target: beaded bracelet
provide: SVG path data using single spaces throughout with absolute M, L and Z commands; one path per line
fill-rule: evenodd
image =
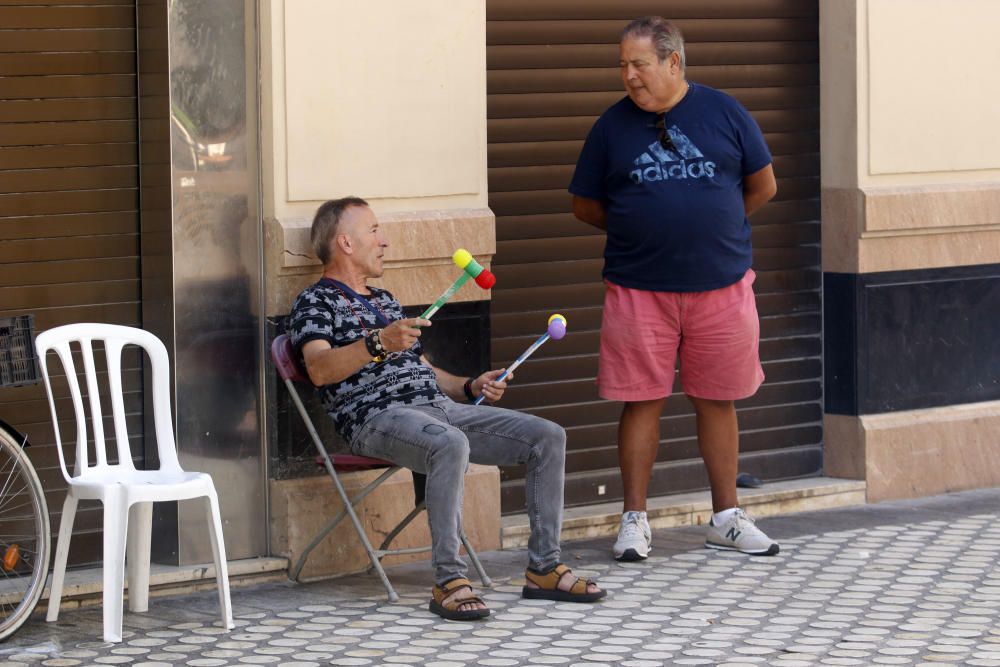
M 386 351 L 381 341 L 380 335 L 381 329 L 376 329 L 369 332 L 364 338 L 367 351 L 372 356 L 372 360 L 376 362 L 383 361 L 386 357 Z

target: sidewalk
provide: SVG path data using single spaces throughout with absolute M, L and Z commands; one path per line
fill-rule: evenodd
M 761 519 L 759 526 L 782 543 L 782 554 L 768 559 L 703 549 L 703 528 L 691 527 L 655 531 L 652 557 L 635 565 L 610 561 L 608 538 L 565 544 L 564 560 L 579 572 L 596 578 L 611 592 L 604 602 L 591 606 L 521 600 L 523 549 L 480 554 L 496 584 L 484 595 L 494 614 L 484 623 L 449 623 L 425 611 L 431 578 L 426 563 L 390 568 L 390 576 L 403 599 L 391 606 L 374 576 L 365 575 L 304 585 L 270 584 L 232 591 L 237 629 L 227 634 L 217 627 L 217 600 L 214 592 L 151 599 L 149 614 L 126 614 L 123 644 L 101 644 L 101 608 L 63 612 L 57 624 L 45 624 L 41 612 L 0 649 L 0 664 L 57 666 L 119 664 L 147 667 L 167 665 L 415 665 L 435 667 L 470 665 L 620 665 L 632 667 L 660 665 L 995 665 L 1000 664 L 1000 488 L 914 500 Z

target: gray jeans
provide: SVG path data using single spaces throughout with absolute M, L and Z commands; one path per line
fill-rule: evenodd
M 432 563 L 438 585 L 466 574 L 466 565 L 459 555 L 465 473 L 469 462 L 490 465 L 526 465 L 526 499 L 531 531 L 528 545 L 529 567 L 544 572 L 560 561 L 559 537 L 562 519 L 566 433 L 561 426 L 532 415 L 496 407 L 459 404 L 447 398 L 430 404 L 392 408 L 371 418 L 355 438 L 352 449 L 356 454 L 385 459 L 407 468 L 427 475 L 426 504 L 432 539 Z

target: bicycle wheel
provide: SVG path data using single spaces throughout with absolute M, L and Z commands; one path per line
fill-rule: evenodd
M 13 633 L 28 619 L 38 602 L 44 587 L 48 566 L 50 547 L 50 529 L 47 507 L 40 481 L 18 438 L 4 428 L 0 428 L 0 641 Z

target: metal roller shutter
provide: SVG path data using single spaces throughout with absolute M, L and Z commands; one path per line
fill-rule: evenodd
M 755 396 L 738 404 L 741 432 L 741 469 L 771 480 L 817 474 L 821 466 L 821 359 L 818 62 L 818 2 L 797 0 L 487 0 L 487 21 L 489 203 L 497 218 L 497 253 L 492 264 L 498 279 L 491 306 L 493 366 L 507 364 L 544 330 L 550 312 L 566 314 L 570 333 L 561 342 L 547 344 L 522 367 L 505 400 L 505 405 L 555 420 L 568 429 L 566 502 L 568 506 L 622 499 L 616 444 L 620 404 L 600 400 L 595 385 L 603 287 L 600 281 L 604 235 L 572 217 L 567 187 L 585 135 L 599 114 L 624 95 L 617 65 L 619 32 L 629 19 L 657 13 L 677 22 L 687 38 L 688 78 L 727 91 L 741 101 L 757 119 L 773 152 L 779 195 L 752 219 L 758 306 L 762 320 L 761 350 L 767 381 Z M 664 438 L 649 492 L 651 496 L 707 488 L 707 478 L 698 454 L 693 413 L 683 394 L 669 398 L 661 425 Z M 523 468 L 503 469 L 502 506 L 505 513 L 524 511 Z
M 0 317 L 34 313 L 36 332 L 66 323 L 88 321 L 136 325 L 140 323 L 135 4 L 133 0 L 0 0 L 0 291 Z M 51 421 L 42 385 L 0 390 L 0 415 L 27 434 L 33 445 L 28 451 L 46 491 L 53 531 L 57 529 L 65 489 L 54 444 Z M 77 514 L 70 558 L 72 563 L 97 561 L 101 554 L 100 505 L 84 503 Z M 142 371 L 137 355 L 132 355 L 125 368 L 126 407 L 135 451 L 142 452 Z M 75 431 L 65 382 L 55 381 L 56 394 L 64 400 L 63 445 L 71 458 Z

